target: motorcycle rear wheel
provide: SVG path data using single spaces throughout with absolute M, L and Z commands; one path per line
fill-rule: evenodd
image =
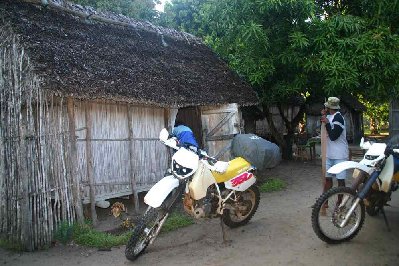
M 362 200 L 360 201 L 348 221 L 347 225 L 342 228 L 339 225 L 357 197 L 357 193 L 354 189 L 347 187 L 337 187 L 327 191 L 320 196 L 313 207 L 311 221 L 312 219 L 312 226 L 314 231 L 319 238 L 325 242 L 331 244 L 336 244 L 351 240 L 353 238 L 359 233 L 363 225 L 365 217 L 365 207 Z M 338 208 L 340 200 L 345 196 L 348 196 L 349 198 L 344 206 Z M 322 207 L 327 206 L 328 204 L 328 208 L 325 208 L 325 213 L 323 213 Z
M 234 208 L 226 208 L 223 213 L 222 218 L 223 222 L 229 227 L 234 228 L 247 224 L 254 215 L 258 207 L 260 199 L 260 193 L 258 188 L 255 184 L 246 190 L 241 192 L 237 191 L 235 192 L 235 196 L 236 200 L 229 200 L 228 203 Z
M 153 239 L 155 239 L 160 230 L 164 220 L 167 218 L 167 213 L 163 212 L 160 208 L 155 209 L 150 206 L 145 213 L 141 218 L 135 227 L 133 233 L 126 246 L 125 253 L 126 258 L 132 261 L 136 259 L 142 254 Z

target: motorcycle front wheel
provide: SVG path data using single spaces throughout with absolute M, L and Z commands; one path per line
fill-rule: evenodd
M 133 233 L 126 246 L 125 253 L 126 258 L 132 261 L 136 259 L 140 255 L 144 252 L 148 245 L 155 239 L 168 215 L 168 213 L 163 212 L 160 208 L 154 209 L 156 208 L 149 207 L 137 224 L 134 229 Z
M 224 210 L 222 217 L 223 222 L 229 227 L 234 228 L 247 224 L 254 215 L 258 207 L 260 199 L 260 193 L 258 187 L 254 185 L 244 191 L 240 192 L 241 191 L 236 191 L 231 200 L 227 202 L 230 206 Z
M 348 211 L 357 197 L 356 191 L 354 189 L 347 187 L 338 187 L 329 190 L 320 196 L 313 207 L 311 220 L 313 229 L 317 236 L 326 243 L 335 244 L 350 240 L 356 236 L 362 227 L 365 217 L 365 206 L 361 200 L 353 212 L 347 223 L 344 227 L 340 227 L 340 225 Z

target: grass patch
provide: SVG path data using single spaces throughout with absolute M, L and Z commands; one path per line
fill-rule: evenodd
M 82 225 L 78 224 L 70 225 L 67 223 L 62 223 L 59 227 L 55 234 L 55 239 L 60 242 L 64 244 L 73 241 L 77 244 L 84 246 L 92 247 L 102 249 L 106 249 L 114 247 L 123 245 L 127 243 L 132 234 L 132 230 L 126 232 L 122 234 L 118 235 L 98 231 L 92 228 L 90 222 L 86 222 L 88 223 Z M 169 232 L 177 229 L 183 227 L 190 225 L 194 223 L 193 218 L 187 216 L 187 215 L 176 212 L 169 215 L 162 228 L 161 232 Z
M 283 190 L 286 186 L 286 183 L 282 180 L 278 178 L 267 178 L 265 182 L 258 188 L 260 188 L 260 192 L 270 192 Z
M 171 214 L 170 214 L 168 218 L 165 222 L 161 230 L 161 232 L 169 232 L 177 229 L 180 228 L 188 226 L 194 223 L 193 218 L 190 217 L 184 214 L 176 212 L 175 212 Z
M 102 249 L 106 249 L 127 244 L 132 234 L 132 229 L 122 234 L 118 235 L 98 231 L 92 228 L 90 221 L 88 221 L 84 224 L 77 224 L 71 225 L 66 222 L 61 223 L 56 232 L 54 237 L 56 241 L 66 244 L 71 241 L 72 241 L 79 245 Z M 169 232 L 190 225 L 194 223 L 193 218 L 181 213 L 175 212 L 170 214 L 163 226 L 161 232 Z M 0 247 L 5 249 L 17 251 L 23 251 L 23 247 L 18 243 L 14 243 L 5 239 L 0 238 Z
M 132 233 L 133 232 L 126 232 L 120 235 L 114 235 L 109 233 L 103 232 L 98 231 L 92 228 L 90 223 L 69 225 L 66 223 L 62 223 L 55 234 L 55 239 L 60 242 L 64 244 L 68 242 L 73 241 L 77 244 L 84 246 L 99 248 L 104 249 L 122 245 L 126 244 Z
M 19 243 L 12 242 L 8 240 L 0 238 L 0 247 L 8 250 L 19 251 L 23 251 L 23 246 Z
M 94 229 L 87 225 L 75 225 L 74 227 L 73 238 L 74 242 L 80 245 L 99 248 L 109 248 L 126 244 L 131 236 L 132 232 L 130 231 L 124 233 L 120 235 L 115 235 L 108 233 L 98 231 Z

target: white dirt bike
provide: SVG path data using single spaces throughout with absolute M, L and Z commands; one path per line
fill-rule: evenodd
M 384 207 L 390 199 L 391 193 L 398 189 L 399 175 L 399 151 L 396 144 L 373 143 L 365 154 L 364 159 L 359 162 L 347 161 L 338 164 L 328 169 L 328 173 L 333 174 L 337 174 L 345 170 L 351 169 L 355 169 L 353 174 L 354 180 L 351 187 L 339 187 L 333 188 L 322 194 L 317 200 L 313 207 L 312 214 L 312 226 L 314 231 L 319 238 L 327 243 L 335 244 L 350 240 L 356 236 L 362 228 L 365 218 L 365 212 L 372 216 L 382 213 L 389 231 L 389 225 L 384 211 Z
M 149 206 L 134 229 L 133 234 L 127 244 L 125 252 L 127 259 L 134 260 L 154 241 L 171 211 L 178 200 L 183 198 L 183 203 L 185 211 L 195 218 L 206 218 L 221 217 L 223 223 L 232 228 L 247 224 L 256 212 L 260 199 L 259 188 L 255 185 L 256 179 L 254 173 L 256 169 L 251 164 L 241 157 L 236 158 L 228 162 L 217 161 L 200 150 L 198 151 L 189 147 L 178 147 L 175 138 L 170 138 L 167 130 L 163 129 L 160 134 L 160 141 L 166 145 L 176 150 L 172 158 L 171 167 L 168 174 L 151 188 L 144 198 L 144 202 Z

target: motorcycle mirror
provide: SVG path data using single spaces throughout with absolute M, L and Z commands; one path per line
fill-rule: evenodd
M 169 133 L 167 129 L 165 128 L 163 128 L 160 132 L 159 139 L 162 141 L 166 141 L 169 137 Z

